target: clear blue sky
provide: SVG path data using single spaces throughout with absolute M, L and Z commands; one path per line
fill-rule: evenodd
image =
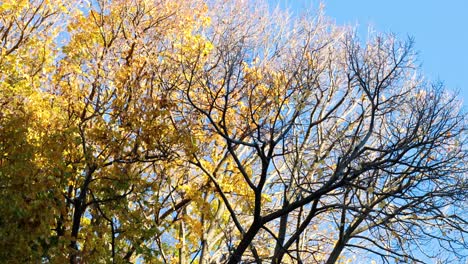
M 401 39 L 411 35 L 415 40 L 415 49 L 419 55 L 419 61 L 422 65 L 422 72 L 429 80 L 442 80 L 449 90 L 458 90 L 464 102 L 465 109 L 468 109 L 468 0 L 395 0 L 391 1 L 365 0 L 324 0 L 326 15 L 335 20 L 338 25 L 357 25 L 359 32 L 366 32 L 369 26 L 378 31 L 396 33 Z M 320 1 L 314 0 L 270 0 L 269 3 L 279 3 L 283 6 L 287 6 L 295 13 L 299 13 L 305 9 L 316 9 Z

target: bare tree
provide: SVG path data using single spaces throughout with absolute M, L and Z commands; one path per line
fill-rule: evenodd
M 193 130 L 202 137 L 200 150 L 193 155 L 191 162 L 208 180 L 207 184 L 215 190 L 215 197 L 229 213 L 232 224 L 220 222 L 220 228 L 231 231 L 223 234 L 224 247 L 217 247 L 217 261 L 229 259 L 228 263 L 270 261 L 274 263 L 334 263 L 341 258 L 351 257 L 353 252 L 367 252 L 385 261 L 424 262 L 429 258 L 444 260 L 466 259 L 466 214 L 461 213 L 466 205 L 467 192 L 466 171 L 466 120 L 455 97 L 440 85 L 427 83 L 418 75 L 412 39 L 402 42 L 391 35 L 375 35 L 363 44 L 349 29 L 337 27 L 320 15 L 289 22 L 285 14 L 235 0 L 233 4 L 213 4 L 212 27 L 200 31 L 215 47 L 206 60 L 180 62 L 185 80 L 185 114 L 198 117 L 201 125 Z M 226 187 L 227 178 L 236 179 L 237 189 Z M 210 237 L 203 241 L 205 253 Z

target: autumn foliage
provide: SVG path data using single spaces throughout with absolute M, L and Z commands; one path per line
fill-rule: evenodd
M 258 263 L 330 263 L 369 260 L 417 263 L 433 260 L 466 260 L 468 247 L 466 206 L 467 192 L 467 147 L 466 120 L 454 95 L 439 85 L 428 83 L 419 75 L 411 40 L 403 42 L 390 35 L 374 35 L 366 42 L 359 41 L 351 29 L 335 26 L 318 10 L 315 15 L 291 19 L 287 14 L 260 1 L 241 1 L 101 0 L 93 1 L 7 0 L 0 3 L 0 257 L 5 263 Z

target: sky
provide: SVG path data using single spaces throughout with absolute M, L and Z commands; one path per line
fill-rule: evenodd
M 423 75 L 429 80 L 442 81 L 449 90 L 458 91 L 460 97 L 464 102 L 464 108 L 468 110 L 468 0 L 395 0 L 391 1 L 365 0 L 323 0 L 322 2 L 325 6 L 325 14 L 339 25 L 349 25 L 358 27 L 358 31 L 364 38 L 369 27 L 380 32 L 387 32 L 396 34 L 400 38 L 405 39 L 409 36 L 414 38 L 415 42 L 414 48 L 418 53 L 418 57 Z M 269 0 L 278 3 L 284 7 L 288 6 L 293 13 L 299 13 L 305 9 L 316 9 L 320 2 L 316 0 Z

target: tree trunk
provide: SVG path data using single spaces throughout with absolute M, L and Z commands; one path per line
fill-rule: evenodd
M 240 263 L 240 262 L 245 251 L 247 249 L 262 226 L 261 222 L 259 221 L 254 222 L 249 229 L 245 234 L 241 241 L 234 252 L 231 256 L 229 260 L 228 264 L 233 264 Z
M 340 255 L 344 247 L 345 243 L 344 241 L 340 240 L 334 248 L 327 260 L 326 263 L 327 264 L 331 264 L 335 263 L 338 258 Z

